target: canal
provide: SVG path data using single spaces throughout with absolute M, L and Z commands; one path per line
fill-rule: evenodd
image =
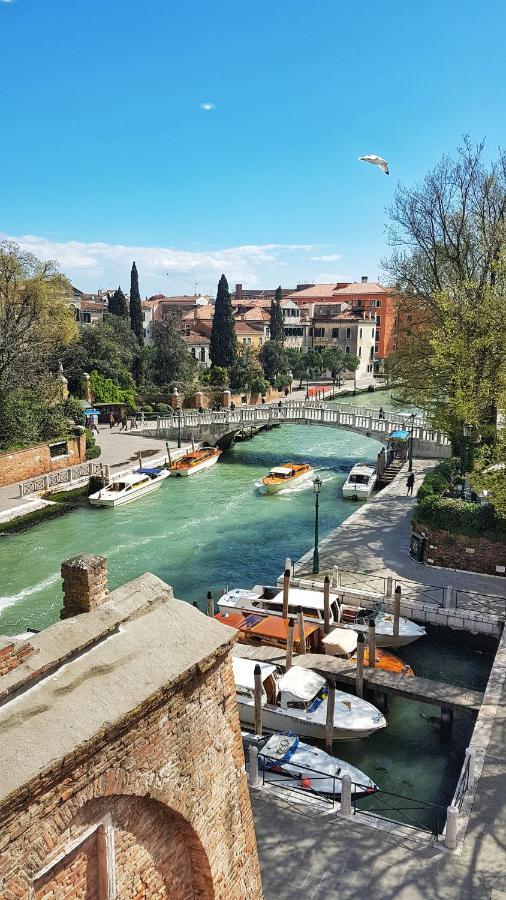
M 0 536 L 0 634 L 14 634 L 29 627 L 39 629 L 58 621 L 62 600 L 59 571 L 61 561 L 82 551 L 108 556 L 111 589 L 149 570 L 173 586 L 176 596 L 205 607 L 206 592 L 211 588 L 216 598 L 226 586 L 249 586 L 257 582 L 273 582 L 282 570 L 286 555 L 296 561 L 314 542 L 314 494 L 310 483 L 274 496 L 264 495 L 255 484 L 273 465 L 288 462 L 310 462 L 323 481 L 320 497 L 320 535 L 336 527 L 354 510 L 352 505 L 341 498 L 340 488 L 351 466 L 358 461 L 374 461 L 382 445 L 362 436 L 337 429 L 285 425 L 260 435 L 227 451 L 216 467 L 191 479 L 168 479 L 156 493 L 118 510 L 82 508 L 18 534 Z M 389 728 L 365 741 L 335 745 L 335 752 L 364 770 L 386 791 L 417 796 L 446 806 L 451 798 L 475 718 L 467 711 L 456 713 L 452 739 L 445 744 L 440 743 L 437 708 L 393 698 L 388 715 Z M 439 637 L 435 634 L 399 654 L 422 675 L 483 689 L 491 663 L 492 647 L 468 640 L 464 646 L 452 632 Z M 377 394 L 346 398 L 348 403 L 388 408 L 388 396 Z

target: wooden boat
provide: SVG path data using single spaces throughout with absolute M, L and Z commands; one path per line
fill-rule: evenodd
M 133 501 L 159 488 L 161 484 L 169 475 L 168 469 L 141 467 L 133 473 L 114 480 L 97 492 L 89 496 L 89 501 L 92 506 L 113 508 Z
M 364 772 L 341 759 L 332 756 L 321 749 L 302 742 L 297 735 L 289 733 L 274 733 L 269 737 L 260 739 L 243 731 L 243 744 L 246 754 L 252 744 L 259 747 L 258 763 L 260 769 L 268 773 L 265 777 L 269 783 L 282 781 L 285 787 L 289 787 L 289 779 L 293 779 L 297 786 L 316 795 L 323 794 L 337 800 L 341 797 L 342 784 L 341 779 L 344 774 L 349 774 L 352 782 L 352 796 L 359 797 L 375 793 L 379 788 Z
M 281 676 L 275 665 L 242 658 L 232 657 L 240 721 L 247 727 L 254 726 L 255 719 L 254 700 L 254 673 L 256 665 L 260 665 L 262 688 L 261 696 L 262 712 L 262 729 L 267 732 L 292 731 L 301 736 L 321 739 L 325 738 L 328 689 L 325 679 L 310 669 L 295 665 Z M 366 737 L 386 726 L 387 722 L 379 710 L 367 701 L 336 689 L 333 734 L 334 740 L 346 740 Z
M 286 654 L 288 631 L 288 621 L 281 617 L 257 613 L 221 610 L 214 616 L 218 621 L 236 629 L 239 633 L 238 642 L 252 646 L 264 645 L 279 648 Z M 304 644 L 307 653 L 321 653 L 349 660 L 356 664 L 357 633 L 339 626 L 332 628 L 328 636 L 324 638 L 322 625 L 304 620 Z M 405 675 L 414 675 L 413 670 L 396 656 L 381 649 L 376 649 L 375 665 L 377 669 Z M 301 647 L 298 621 L 294 626 L 294 653 L 300 653 Z M 364 665 L 368 667 L 369 657 L 368 647 L 366 645 L 364 655 Z
M 191 476 L 212 466 L 217 463 L 222 452 L 220 449 L 212 447 L 206 447 L 186 454 L 179 459 L 172 462 L 170 466 L 170 474 L 173 476 Z
M 330 594 L 330 624 L 363 633 L 366 637 L 370 618 L 374 618 L 376 627 L 376 645 L 380 648 L 393 646 L 400 647 L 408 644 L 426 635 L 425 628 L 407 618 L 399 617 L 399 637 L 394 641 L 393 630 L 393 615 L 380 610 L 373 611 L 342 603 L 338 595 Z M 259 612 L 282 617 L 283 594 L 278 586 L 255 585 L 252 589 L 233 589 L 218 599 L 218 606 L 221 611 L 235 609 L 244 613 Z M 305 620 L 322 625 L 324 608 L 323 592 L 291 587 L 289 593 L 289 616 L 296 616 L 299 608 L 303 608 Z
M 342 487 L 342 494 L 344 499 L 351 499 L 355 501 L 362 500 L 367 500 L 370 496 L 373 490 L 377 480 L 376 470 L 374 466 L 363 464 L 356 464 L 351 470 L 347 478 Z
M 272 468 L 267 476 L 261 479 L 261 483 L 266 489 L 268 493 L 276 493 L 296 483 L 299 483 L 312 475 L 314 469 L 308 464 L 301 464 L 287 463 L 282 466 Z

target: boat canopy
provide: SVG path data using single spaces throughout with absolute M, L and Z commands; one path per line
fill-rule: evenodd
M 289 476 L 293 474 L 293 470 L 291 468 L 283 467 L 275 467 L 270 470 L 270 474 L 273 475 L 285 476 Z
M 145 474 L 155 476 L 160 474 L 162 470 L 156 467 L 141 467 L 136 470 L 138 474 Z
M 324 597 L 323 592 L 314 590 L 309 590 L 298 588 L 294 588 L 290 587 L 289 592 L 289 607 L 301 606 L 305 609 L 324 610 Z M 282 605 L 283 599 L 283 593 L 281 590 L 270 602 L 278 603 Z M 331 594 L 329 599 L 331 603 L 338 599 L 335 595 Z
M 276 667 L 271 664 L 237 657 L 233 657 L 233 666 L 234 678 L 236 686 L 253 691 L 255 686 L 254 675 L 255 666 L 259 664 L 261 669 L 262 683 L 270 675 L 276 671 Z
M 332 655 L 346 655 L 355 651 L 357 645 L 358 633 L 354 630 L 343 628 L 334 628 L 324 637 L 322 642 L 325 648 L 325 653 Z
M 407 440 L 409 436 L 409 432 L 405 430 L 401 429 L 397 429 L 389 434 L 388 437 L 390 439 L 403 440 Z
M 292 666 L 282 677 L 279 681 L 278 686 L 279 690 L 290 694 L 303 701 L 308 702 L 313 699 L 324 686 L 326 682 L 323 678 L 313 671 L 299 666 Z

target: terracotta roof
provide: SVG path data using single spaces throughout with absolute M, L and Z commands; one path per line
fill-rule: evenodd
M 108 311 L 108 307 L 106 303 L 104 303 L 93 301 L 81 301 L 80 306 L 81 310 L 94 311 L 101 312 L 103 313 Z
M 262 336 L 263 330 L 253 327 L 249 324 L 245 322 L 240 321 L 236 321 L 235 325 L 235 329 L 237 334 L 246 335 L 251 335 Z
M 270 321 L 270 314 L 267 310 L 260 308 L 251 308 L 245 313 L 241 314 L 236 317 L 236 321 L 259 322 Z
M 298 303 L 304 301 L 317 299 L 323 297 L 332 297 L 338 288 L 342 288 L 346 286 L 348 282 L 337 282 L 339 283 L 323 284 L 316 284 L 303 290 L 297 291 L 287 296 L 286 298 Z
M 214 315 L 214 307 L 210 303 L 208 306 L 196 307 L 183 315 L 182 320 L 184 321 L 191 321 L 196 319 L 201 320 L 211 320 Z
M 271 304 L 271 299 L 263 298 L 249 298 L 245 297 L 241 299 L 232 299 L 231 304 L 233 308 L 239 307 L 256 308 L 270 308 Z
M 203 335 L 191 331 L 186 334 L 182 334 L 183 340 L 190 344 L 195 344 L 206 345 L 210 344 L 209 338 Z
M 161 294 L 157 294 L 150 297 L 149 301 L 157 300 L 174 304 L 179 304 L 183 303 L 187 304 L 194 303 L 198 298 L 194 295 L 178 295 L 168 296 Z
M 389 289 L 378 283 L 370 282 L 354 282 L 335 290 L 334 293 L 340 296 L 345 295 L 389 293 Z

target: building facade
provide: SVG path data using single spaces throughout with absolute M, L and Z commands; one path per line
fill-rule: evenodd
M 375 332 L 376 328 L 373 314 L 358 314 L 350 311 L 334 313 L 331 306 L 328 310 L 321 311 L 313 320 L 312 331 L 312 342 L 315 349 L 322 350 L 335 347 L 341 350 L 344 354 L 357 357 L 359 361 L 359 365 L 356 371 L 356 381 L 362 381 L 373 375 L 374 371 L 375 347 Z

